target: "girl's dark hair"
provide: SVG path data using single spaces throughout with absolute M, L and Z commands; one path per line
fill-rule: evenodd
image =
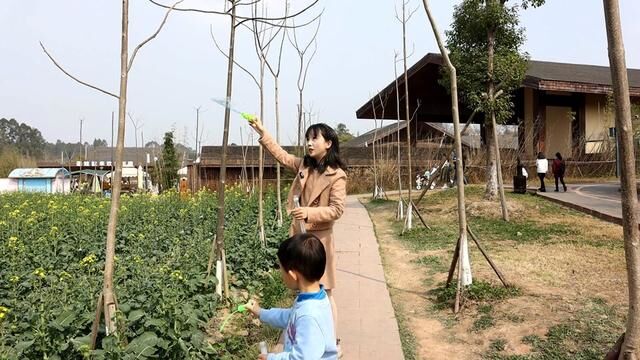
M 544 159 L 546 158 L 543 152 L 539 152 L 537 156 L 538 159 Z
M 281 243 L 277 252 L 277 256 L 281 267 L 286 271 L 293 270 L 297 271 L 308 281 L 312 282 L 320 280 L 324 274 L 326 263 L 326 254 L 325 249 L 321 241 L 314 235 L 310 233 L 301 233 L 293 236 Z
M 557 159 L 560 160 L 562 160 L 562 157 L 560 153 L 558 152 L 555 154 Z
M 324 173 L 327 167 L 346 169 L 346 165 L 340 157 L 339 144 L 338 136 L 335 130 L 331 127 L 323 123 L 312 124 L 306 131 L 304 139 L 315 138 L 320 134 L 327 141 L 331 141 L 331 146 L 327 151 L 326 156 L 319 162 L 309 155 L 305 155 L 303 162 L 304 166 L 317 170 L 320 174 Z

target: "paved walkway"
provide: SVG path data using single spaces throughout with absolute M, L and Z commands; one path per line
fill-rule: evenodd
M 342 217 L 334 226 L 334 234 L 336 242 L 337 264 L 337 287 L 335 295 L 338 309 L 338 337 L 342 340 L 343 360 L 375 359 L 396 360 L 404 359 L 402 351 L 398 328 L 386 283 L 380 257 L 378 244 L 374 232 L 372 223 L 366 210 L 355 196 L 347 196 L 345 212 Z
M 568 192 L 553 192 L 554 186 L 547 185 L 547 192 L 543 193 L 537 192 L 538 195 L 550 200 L 586 213 L 610 222 L 621 224 L 621 219 L 622 213 L 620 195 L 619 189 L 620 185 L 616 182 L 607 182 L 609 183 L 569 185 Z

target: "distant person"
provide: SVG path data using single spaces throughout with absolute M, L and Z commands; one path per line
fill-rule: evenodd
M 565 193 L 567 191 L 567 187 L 564 180 L 565 168 L 565 163 L 560 153 L 558 151 L 555 158 L 552 163 L 552 170 L 555 180 L 555 192 L 559 192 L 559 179 L 562 184 Z
M 516 172 L 516 176 L 521 176 L 527 178 L 528 178 L 528 173 L 525 166 L 522 164 L 520 159 L 518 156 L 517 161 Z
M 544 181 L 546 174 L 548 171 L 548 161 L 545 156 L 543 152 L 539 152 L 537 158 L 536 163 L 537 173 L 540 180 L 540 187 L 538 190 L 541 192 L 546 192 L 545 184 Z

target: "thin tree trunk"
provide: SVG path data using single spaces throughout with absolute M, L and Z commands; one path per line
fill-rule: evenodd
M 259 190 L 258 213 L 258 217 L 259 235 L 261 243 L 266 247 L 266 243 L 264 227 L 264 206 L 263 202 L 264 196 L 264 151 L 262 146 L 259 146 Z M 264 71 L 265 65 L 263 56 L 261 57 L 260 66 L 260 78 L 259 82 L 260 102 L 260 119 L 264 119 Z
M 465 191 L 462 164 L 462 145 L 461 141 L 458 102 L 456 70 L 449 58 L 448 53 L 441 38 L 436 25 L 435 20 L 431 14 L 427 0 L 423 0 L 423 4 L 431 25 L 433 32 L 446 65 L 448 69 L 450 78 L 452 111 L 454 129 L 455 145 L 457 155 L 456 178 L 457 182 L 458 202 L 459 240 L 460 244 L 458 293 L 462 286 L 470 285 L 472 282 L 472 276 L 468 250 L 467 227 L 465 200 Z
M 490 112 L 490 117 L 492 130 L 492 134 L 495 151 L 495 163 L 497 183 L 500 197 L 501 207 L 503 219 L 505 221 L 509 221 L 509 218 L 504 191 L 500 155 L 500 151 L 497 130 L 497 126 L 495 116 L 495 110 L 493 106 L 495 103 L 495 86 L 493 77 L 494 71 L 495 32 L 494 28 L 488 31 L 488 74 L 489 78 L 488 85 L 488 99 L 492 104 Z
M 485 189 L 484 199 L 489 200 L 495 200 L 498 195 L 496 157 L 496 148 L 494 138 L 492 135 L 494 131 L 494 127 L 489 116 L 489 118 L 485 120 L 486 160 L 486 179 L 487 183 Z
M 227 154 L 230 118 L 230 109 L 227 105 L 225 108 L 221 162 L 218 186 L 218 201 L 217 224 L 216 238 L 217 244 L 216 253 L 218 261 L 222 262 L 222 254 L 224 247 L 224 228 L 225 222 L 224 218 L 225 208 L 225 194 L 226 176 Z M 236 23 L 236 4 L 232 3 L 230 26 L 230 34 L 228 58 L 228 69 L 226 95 L 227 102 L 231 100 L 232 92 L 232 81 L 234 61 L 234 55 Z M 228 296 L 228 284 L 223 284 L 224 296 Z M 223 269 L 223 280 L 226 269 Z
M 485 134 L 487 154 L 486 171 L 486 180 L 487 182 L 485 190 L 484 198 L 488 200 L 495 200 L 498 194 L 498 180 L 496 159 L 497 155 L 496 150 L 496 138 L 492 135 L 496 132 L 494 122 L 491 116 L 493 114 L 487 114 L 490 116 L 485 116 Z M 492 29 L 487 32 L 488 44 L 487 50 L 488 56 L 488 72 L 490 78 L 488 86 L 492 88 L 493 65 L 495 46 L 495 31 Z M 488 101 L 492 101 L 493 99 L 490 94 Z M 489 7 L 491 5 L 486 2 L 485 7 Z M 491 0 L 493 3 L 495 0 Z
M 397 123 L 397 149 L 398 183 L 399 201 L 402 207 L 402 184 L 401 186 L 402 180 L 401 171 L 402 167 L 401 160 L 400 122 L 400 99 L 399 90 L 397 69 L 395 65 L 395 57 L 394 60 L 394 68 L 396 92 L 396 101 Z
M 402 30 L 403 34 L 403 56 L 404 78 L 405 102 L 405 107 L 407 126 L 407 152 L 408 174 L 408 204 L 411 204 L 412 200 L 411 196 L 412 172 L 411 142 L 411 118 L 409 102 L 408 74 L 407 69 L 407 60 L 406 37 L 406 12 L 405 10 L 406 4 L 403 0 L 402 12 L 403 12 Z M 411 212 L 407 210 L 407 216 L 411 216 Z
M 112 192 L 110 212 L 108 224 L 105 254 L 105 262 L 103 292 L 103 301 L 106 332 L 108 336 L 116 332 L 116 307 L 115 292 L 113 284 L 113 279 L 115 263 L 115 242 L 119 208 L 120 204 L 122 169 L 126 116 L 127 84 L 128 78 L 128 8 L 129 4 L 128 0 L 122 0 L 122 22 L 121 45 L 121 75 L 119 97 L 119 106 L 117 140 L 115 158 L 115 170 L 112 176 Z
M 377 122 L 377 118 L 375 108 L 375 102 L 376 101 L 372 100 L 372 106 L 374 118 L 374 135 L 372 145 L 373 168 L 374 176 L 374 185 L 373 198 L 376 199 L 378 198 L 378 183 L 376 155 L 375 149 L 375 145 L 377 138 L 377 129 L 378 131 Z
M 303 92 L 299 90 L 299 95 L 298 116 L 298 126 L 297 145 L 299 154 L 297 155 L 302 155 L 303 153 L 301 150 L 301 136 L 303 117 L 303 107 L 302 103 L 303 99 Z
M 625 340 L 621 350 L 619 359 L 636 359 L 640 358 L 640 303 L 640 252 L 638 235 L 637 196 L 633 139 L 633 133 L 628 79 L 620 20 L 618 0 L 604 0 L 604 8 L 608 45 L 608 49 L 612 80 L 616 120 L 616 129 L 621 160 L 621 167 L 622 217 L 629 292 L 629 306 L 627 319 Z
M 281 170 L 280 163 L 276 161 L 277 190 L 277 221 L 278 227 L 281 227 L 283 224 L 282 201 L 281 194 Z M 279 81 L 277 76 L 274 76 L 275 107 L 276 123 L 276 141 L 280 144 L 280 122 L 279 99 Z

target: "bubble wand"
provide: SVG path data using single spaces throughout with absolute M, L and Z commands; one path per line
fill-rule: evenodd
M 237 313 L 244 313 L 246 312 L 255 305 L 255 302 L 251 299 L 248 303 L 240 305 L 238 305 L 236 309 L 225 318 L 220 327 L 219 331 L 222 333 L 225 327 L 233 315 Z
M 256 116 L 252 114 L 243 112 L 232 106 L 230 100 L 219 99 L 217 98 L 212 98 L 211 100 L 216 103 L 240 115 L 250 123 L 255 121 L 256 120 Z

